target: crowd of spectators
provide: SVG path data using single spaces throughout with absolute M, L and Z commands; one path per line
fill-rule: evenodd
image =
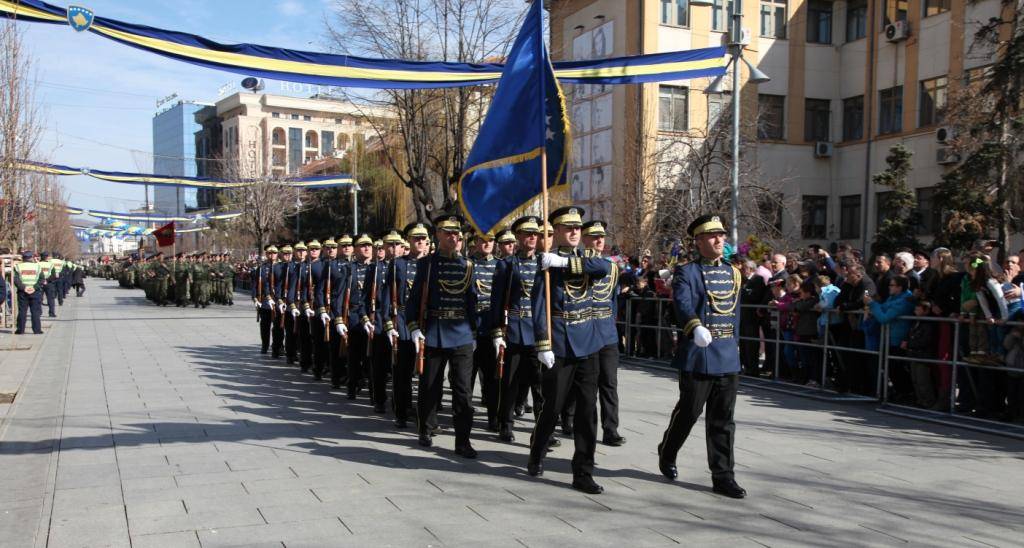
M 886 401 L 938 411 L 955 411 L 987 419 L 1024 422 L 1024 327 L 1012 323 L 1024 321 L 1022 251 L 998 264 L 990 242 L 958 257 L 942 246 L 929 251 L 904 249 L 892 254 L 880 253 L 868 259 L 857 250 L 840 245 L 831 252 L 815 244 L 799 252 L 767 253 L 762 257 L 733 253 L 729 259 L 742 271 L 740 355 L 744 374 L 810 386 L 878 398 L 885 389 Z M 669 273 L 674 263 L 686 259 L 665 253 L 656 258 L 648 254 L 634 260 L 614 251 L 612 258 L 620 265 L 620 322 L 624 352 L 637 357 L 666 358 L 672 353 L 677 333 L 661 327 L 674 326 Z M 879 374 L 880 353 L 889 356 L 888 377 Z M 954 376 L 949 362 L 955 351 L 961 364 Z

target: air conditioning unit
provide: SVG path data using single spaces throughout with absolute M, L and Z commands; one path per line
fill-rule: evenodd
M 885 36 L 887 41 L 895 43 L 905 40 L 910 36 L 910 27 L 907 21 L 896 21 L 886 26 L 885 31 Z
M 820 141 L 815 143 L 814 150 L 814 156 L 817 158 L 828 158 L 832 157 L 834 148 L 833 143 L 824 141 Z
M 731 29 L 723 34 L 721 40 L 721 45 L 725 46 L 736 45 L 750 45 L 752 38 L 752 34 L 750 28 L 740 28 L 739 36 L 735 36 L 736 33 L 731 30 Z
M 935 133 L 937 143 L 945 145 L 950 143 L 956 136 L 955 130 L 952 128 L 947 126 L 943 126 L 938 128 Z
M 936 152 L 936 162 L 940 165 L 953 165 L 959 163 L 961 159 L 959 154 L 953 151 L 952 147 L 939 147 Z

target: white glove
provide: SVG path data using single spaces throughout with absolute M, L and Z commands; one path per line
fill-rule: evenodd
M 668 280 L 672 277 L 672 274 L 670 270 L 666 269 L 663 269 L 658 271 L 658 276 L 662 279 L 667 281 Z
M 325 326 L 326 325 L 331 321 L 331 320 L 330 316 L 326 313 L 321 313 L 320 316 L 321 319 Z
M 411 337 L 415 344 L 417 352 L 418 352 L 422 345 L 425 344 L 425 337 L 421 330 L 417 329 L 411 333 Z
M 308 318 L 312 318 L 315 314 L 315 311 L 311 308 L 305 308 L 305 313 Z
M 702 326 L 697 326 L 693 332 L 693 337 L 695 344 L 699 347 L 704 348 L 710 345 L 712 341 L 712 336 L 709 330 Z
M 284 304 L 279 304 L 278 307 L 278 309 L 281 314 L 285 313 L 286 309 L 286 305 Z
M 545 367 L 549 369 L 553 367 L 555 362 L 555 357 L 552 351 L 543 351 L 538 354 L 538 359 Z
M 496 353 L 496 354 L 501 352 L 501 350 L 507 348 L 506 342 L 503 337 L 500 336 L 493 339 L 493 343 Z
M 367 335 L 373 335 L 374 331 L 374 325 L 370 322 L 364 322 L 363 326 L 365 331 L 366 331 Z
M 271 298 L 267 298 L 266 302 L 272 309 L 275 301 Z
M 300 314 L 299 310 L 296 308 L 297 309 L 292 309 L 292 314 L 294 318 L 298 318 Z
M 394 329 L 391 329 L 387 331 L 387 336 L 388 340 L 393 342 L 394 343 L 398 340 L 400 336 L 398 331 Z
M 556 253 L 541 252 L 541 268 L 545 270 L 551 268 L 563 268 L 569 265 L 569 258 L 560 256 Z
M 340 323 L 336 324 L 336 330 L 340 336 L 346 336 L 348 331 L 348 330 L 347 326 L 343 323 Z
M 259 302 L 257 300 L 253 300 L 253 303 L 256 309 L 259 310 L 261 306 Z

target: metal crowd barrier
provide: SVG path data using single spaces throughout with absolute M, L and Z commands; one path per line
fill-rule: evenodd
M 764 330 L 757 336 L 738 335 L 738 340 L 763 343 L 766 352 L 773 352 L 774 366 L 769 378 L 759 378 L 764 384 L 790 388 L 799 387 L 802 391 L 837 397 L 841 396 L 829 382 L 830 357 L 841 360 L 843 354 L 860 354 L 877 357 L 877 375 L 874 395 L 859 398 L 878 402 L 885 408 L 919 414 L 963 418 L 983 424 L 999 426 L 994 430 L 1004 434 L 1008 424 L 998 421 L 970 416 L 957 411 L 958 396 L 979 397 L 979 391 L 975 377 L 979 371 L 994 371 L 1024 376 L 1024 368 L 1014 368 L 1003 365 L 990 365 L 966 362 L 961 352 L 964 339 L 962 326 L 978 323 L 986 327 L 1024 327 L 1024 322 L 1010 322 L 1002 321 L 992 324 L 964 318 L 956 318 L 903 316 L 896 320 L 933 322 L 952 326 L 951 347 L 939 351 L 948 353 L 950 359 L 922 358 L 901 355 L 890 350 L 890 324 L 879 325 L 878 351 L 839 345 L 834 341 L 832 321 L 825 322 L 824 335 L 814 342 L 784 340 L 779 325 L 780 310 L 770 305 L 741 305 L 742 309 L 760 309 L 771 315 L 762 322 L 775 327 L 766 331 L 770 335 L 766 340 Z M 625 315 L 615 319 L 625 346 L 624 356 L 665 365 L 671 360 L 675 344 L 682 332 L 674 322 L 671 298 L 629 297 L 625 301 Z M 898 363 L 923 364 L 951 368 L 950 375 L 948 401 L 938 410 L 925 409 L 893 400 L 889 387 L 893 366 Z M 783 350 L 786 345 L 793 347 L 809 347 L 821 350 L 820 378 L 814 387 L 797 384 L 780 376 Z M 639 337 L 645 332 L 654 331 L 654 343 L 653 356 L 636 356 L 636 349 L 645 343 Z M 637 310 L 647 302 L 656 312 L 656 322 L 638 322 Z M 842 322 L 850 315 L 864 316 L 864 310 L 844 312 L 829 310 L 820 313 L 844 315 Z M 663 343 L 666 336 L 671 338 L 673 343 L 667 352 Z M 1024 378 L 1016 379 L 1020 384 L 1020 397 L 1024 397 Z M 945 397 L 935 386 L 938 397 Z

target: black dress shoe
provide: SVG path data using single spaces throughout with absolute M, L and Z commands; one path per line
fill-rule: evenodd
M 523 417 L 525 413 L 524 408 L 523 406 L 515 406 L 514 409 L 514 414 L 516 418 L 521 418 Z
M 572 427 L 567 427 L 563 426 L 562 429 L 563 434 L 567 437 L 573 437 L 574 435 L 574 431 Z
M 528 404 L 524 404 L 523 409 L 525 414 L 526 413 L 532 413 L 534 410 L 532 406 Z
M 595 482 L 592 476 L 588 474 L 584 475 L 580 475 L 574 476 L 572 487 L 577 490 L 581 491 L 585 493 L 594 495 L 603 493 L 603 488 Z
M 560 440 L 556 438 L 553 437 L 549 440 L 547 449 L 550 451 L 554 448 L 560 447 L 562 444 Z
M 503 426 L 500 430 L 499 439 L 504 442 L 515 442 L 515 437 L 513 431 L 508 426 Z
M 455 453 L 458 455 L 468 459 L 475 459 L 477 456 L 477 451 L 470 445 L 469 444 L 462 446 L 455 448 Z
M 664 476 L 670 481 L 674 481 L 678 476 L 678 470 L 676 464 L 673 462 L 666 461 L 661 458 L 662 446 L 659 442 L 658 448 L 659 462 L 658 460 L 659 469 Z
M 543 475 L 543 465 L 541 461 L 536 462 L 528 462 L 527 469 L 527 473 L 531 476 L 538 477 Z
M 432 447 L 433 441 L 430 435 L 426 433 L 420 433 L 418 441 L 419 445 L 426 447 Z
M 403 429 L 407 427 L 407 421 L 404 419 L 396 419 L 393 423 L 396 428 L 400 428 Z
M 612 436 L 605 436 L 602 442 L 606 445 L 618 447 L 624 445 L 626 442 L 626 438 L 620 435 L 616 434 Z
M 735 499 L 742 499 L 746 497 L 746 491 L 736 483 L 734 479 L 713 481 L 713 492 Z
M 433 427 L 429 429 L 429 435 L 432 437 L 437 435 L 442 432 L 442 428 L 438 425 Z
M 497 420 L 493 420 L 489 420 L 488 423 L 487 430 L 490 432 L 499 432 L 499 428 Z

